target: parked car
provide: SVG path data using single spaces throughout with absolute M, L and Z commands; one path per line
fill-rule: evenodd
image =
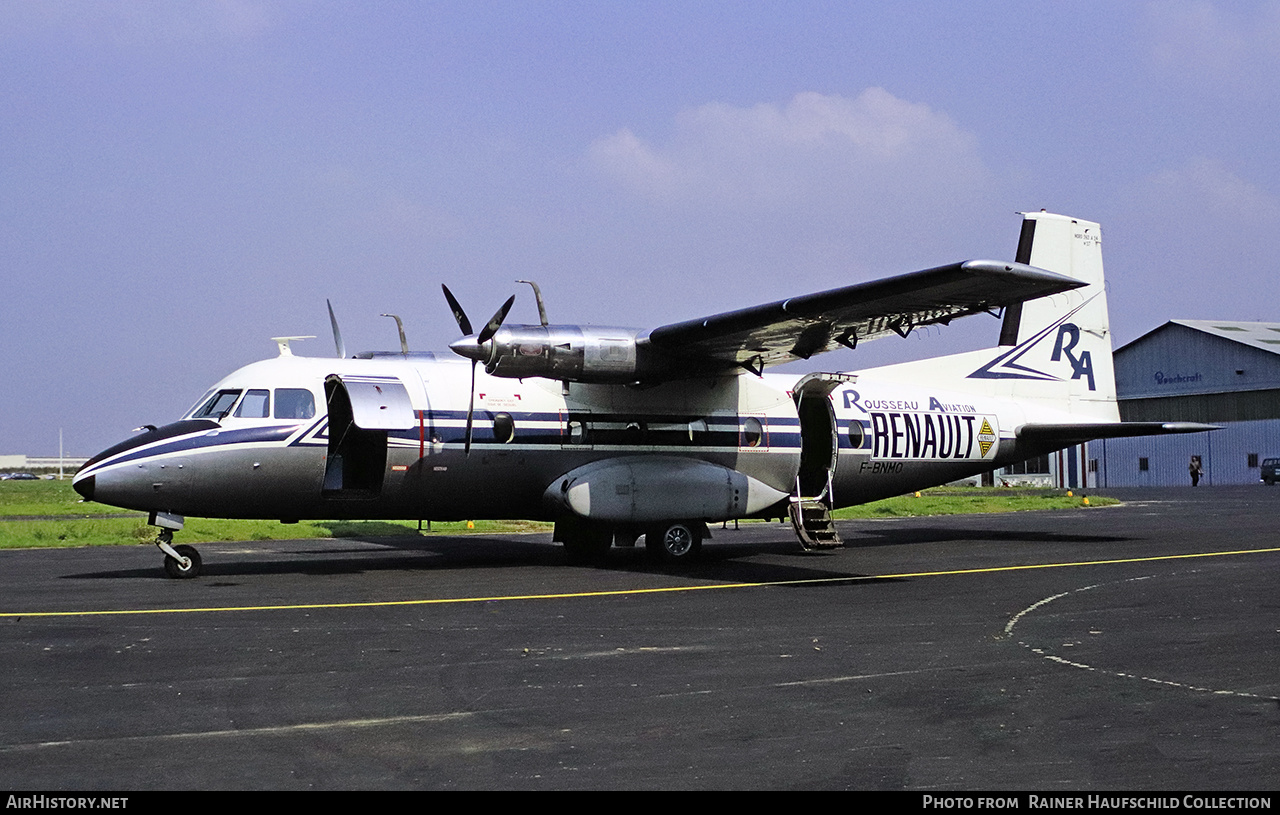
M 11 473 L 7 475 L 6 480 L 40 480 L 37 475 L 30 473 Z
M 1261 461 L 1260 474 L 1261 480 L 1268 486 L 1274 485 L 1280 477 L 1277 472 L 1280 467 L 1280 458 L 1268 458 Z

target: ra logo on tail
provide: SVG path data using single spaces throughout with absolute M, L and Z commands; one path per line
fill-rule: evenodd
M 966 378 L 991 379 L 1020 379 L 1050 381 L 1065 381 L 1085 378 L 1090 391 L 1096 390 L 1091 352 L 1086 350 L 1076 353 L 1075 349 L 1081 338 L 1080 328 L 1068 320 L 1090 301 L 1086 301 L 1056 321 L 1008 351 L 998 356 L 972 373 Z M 1033 367 L 1022 358 L 1051 336 L 1054 340 L 1049 362 L 1054 363 L 1066 362 L 1071 368 L 1071 377 L 1062 377 Z

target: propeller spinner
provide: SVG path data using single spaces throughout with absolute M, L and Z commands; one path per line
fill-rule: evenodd
M 469 456 L 472 437 L 475 388 L 476 364 L 486 357 L 484 346 L 501 327 L 516 298 L 513 294 L 498 310 L 478 334 L 473 335 L 472 326 L 462 306 L 446 286 L 442 284 L 443 292 L 460 329 L 466 336 L 450 344 L 450 348 L 457 353 L 472 360 L 470 395 L 466 423 L 465 454 Z

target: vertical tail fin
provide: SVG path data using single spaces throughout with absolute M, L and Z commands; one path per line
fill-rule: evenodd
M 1018 261 L 1086 281 L 1090 285 L 1074 292 L 1072 296 L 1092 303 L 1073 317 L 1072 322 L 1082 329 L 1105 335 L 1109 335 L 1109 323 L 1105 298 L 1100 229 L 1098 224 L 1043 212 L 1025 214 L 1018 250 Z M 1007 312 L 1001 336 L 1001 345 L 1016 345 L 1030 338 L 1033 332 L 1055 320 L 1065 312 L 1060 298 L 1046 298 L 1023 304 Z
M 1060 398 L 1066 394 L 1072 401 L 1071 411 L 1113 420 L 1118 418 L 1102 255 L 1102 240 L 1098 223 L 1042 212 L 1025 214 L 1019 250 L 1029 264 L 1084 280 L 1088 285 L 1068 293 L 1030 301 L 1006 312 L 999 353 L 969 375 L 970 379 L 1013 380 L 1015 395 L 1026 398 Z
M 893 378 L 926 375 L 936 384 L 1024 400 L 1045 400 L 1045 406 L 1090 421 L 1118 421 L 1099 224 L 1045 212 L 1025 213 L 1016 260 L 1086 281 L 1088 285 L 1073 291 L 1030 301 L 1005 310 L 999 347 L 879 369 Z

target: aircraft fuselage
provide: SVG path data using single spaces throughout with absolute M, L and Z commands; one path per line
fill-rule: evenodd
M 1014 401 L 894 383 L 842 381 L 796 400 L 796 374 L 744 375 L 672 382 L 646 389 L 620 385 L 570 383 L 478 377 L 472 449 L 464 453 L 469 374 L 467 363 L 426 355 L 342 360 L 285 356 L 246 366 L 217 384 L 202 405 L 224 393 L 226 406 L 199 416 L 200 405 L 181 421 L 139 434 L 96 457 L 77 476 L 77 489 L 94 500 L 131 509 L 204 517 L 266 518 L 286 520 L 348 518 L 450 520 L 478 518 L 555 519 L 568 506 L 547 492 L 559 478 L 595 462 L 679 459 L 716 465 L 765 486 L 753 502 L 714 504 L 703 520 L 782 515 L 787 496 L 819 494 L 828 482 L 833 506 L 858 504 L 983 472 L 1037 453 L 1016 444 L 1013 430 L 1028 419 Z M 355 383 L 372 384 L 375 401 L 387 390 L 403 388 L 401 401 L 360 407 Z M 282 418 L 277 405 L 308 393 L 315 408 Z M 401 413 L 379 422 L 381 410 Z

